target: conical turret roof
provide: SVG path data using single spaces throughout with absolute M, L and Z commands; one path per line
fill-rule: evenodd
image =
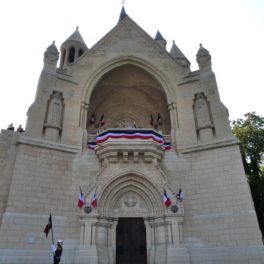
M 59 52 L 55 44 L 55 41 L 53 41 L 51 45 L 47 47 L 46 51 L 50 53 L 55 54 L 57 55 Z
M 200 47 L 196 55 L 197 58 L 206 56 L 210 56 L 210 55 L 209 51 L 202 46 L 202 44 L 200 44 Z
M 188 60 L 187 59 L 180 49 L 178 48 L 174 40 L 173 39 L 173 44 L 170 51 L 171 56 L 176 59 L 184 59 Z
M 155 37 L 155 40 L 165 40 L 159 30 L 158 29 Z
M 79 31 L 79 27 L 77 26 L 75 31 L 74 31 L 72 35 L 71 35 L 65 40 L 63 44 L 70 41 L 74 41 L 79 42 L 85 45 L 86 46 L 85 42 L 81 35 Z

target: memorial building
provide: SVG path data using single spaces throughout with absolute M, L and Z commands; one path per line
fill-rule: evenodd
M 196 58 L 200 70 L 191 71 L 189 61 L 175 43 L 167 49 L 167 42 L 158 30 L 155 37 L 150 36 L 122 9 L 117 24 L 91 48 L 87 47 L 78 29 L 62 43 L 59 51 L 54 42 L 44 51 L 44 61 L 34 100 L 28 109 L 25 133 L 1 130 L 0 140 L 0 264 L 49 264 L 52 257 L 51 244 L 52 238 L 63 240 L 62 264 L 181 264 L 264 263 L 264 251 L 262 239 L 247 179 L 243 168 L 238 139 L 233 136 L 230 128 L 227 109 L 220 98 L 215 76 L 211 66 L 211 56 L 208 50 L 200 44 Z M 51 213 L 52 219 L 52 228 L 47 235 L 43 232 Z

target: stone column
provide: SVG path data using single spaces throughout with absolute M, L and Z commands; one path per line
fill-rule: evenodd
M 168 233 L 169 241 L 167 249 L 167 264 L 173 264 L 177 263 L 186 264 L 190 263 L 190 258 L 187 250 L 183 242 L 182 228 L 183 218 L 182 216 L 168 215 L 167 214 L 166 219 L 168 223 L 169 228 L 168 229 Z
M 153 236 L 153 228 L 152 228 L 148 219 L 144 219 L 145 226 L 146 230 L 146 243 L 147 259 L 147 263 L 151 263 L 151 258 L 152 252 Z
M 116 230 L 118 222 L 118 219 L 115 219 L 111 227 L 110 232 L 110 239 L 109 237 L 110 242 L 109 243 L 111 247 L 112 251 L 113 260 L 115 261 L 116 259 Z
M 82 139 L 83 145 L 83 149 L 86 149 L 87 147 L 87 119 L 89 104 L 85 102 L 82 102 L 81 108 L 80 121 L 80 127 L 82 128 L 83 134 L 83 141 Z
M 166 263 L 167 256 L 168 236 L 168 226 L 166 222 L 165 223 L 164 218 L 156 218 L 151 224 L 151 226 L 154 232 L 154 236 L 153 251 L 150 261 L 150 263 L 161 264 Z
M 81 264 L 85 263 L 98 264 L 98 253 L 95 241 L 96 227 L 96 225 L 98 221 L 97 219 L 98 217 L 94 215 L 81 215 L 80 224 L 81 222 L 80 235 L 80 240 L 79 249 L 76 251 L 75 260 L 74 264 Z
M 95 241 L 97 249 L 99 263 L 109 263 L 109 264 L 113 263 L 112 247 L 111 246 L 109 243 L 110 241 L 109 237 L 110 233 L 110 228 L 112 227 L 112 223 L 114 223 L 109 219 L 105 219 L 100 219 L 96 224 L 96 235 L 95 237 L 96 241 Z
M 176 146 L 177 131 L 179 126 L 178 122 L 177 107 L 176 102 L 172 102 L 168 105 L 168 109 L 170 113 L 171 127 L 171 140 L 172 148 L 175 149 L 176 149 L 177 145 Z

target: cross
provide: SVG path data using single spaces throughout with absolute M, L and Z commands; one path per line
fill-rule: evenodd
M 122 0 L 121 4 L 122 3 L 123 6 L 125 4 L 125 0 Z

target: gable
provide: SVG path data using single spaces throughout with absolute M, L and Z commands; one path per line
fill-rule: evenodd
M 100 40 L 80 59 L 80 64 L 83 64 L 82 60 L 85 60 L 85 58 L 94 57 L 99 57 L 110 56 L 114 54 L 118 56 L 132 55 L 142 57 L 142 56 L 150 58 L 161 58 L 168 59 L 173 63 L 177 64 L 168 52 L 163 48 L 149 35 L 140 27 L 129 17 L 126 17 L 120 22 Z

